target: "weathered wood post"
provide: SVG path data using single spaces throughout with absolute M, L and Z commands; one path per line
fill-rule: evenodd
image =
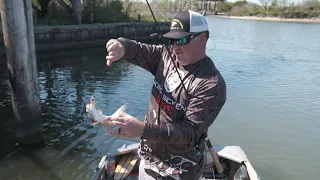
M 203 0 L 202 5 L 202 10 L 206 11 L 205 10 L 205 0 Z
M 41 120 L 41 114 L 39 92 L 39 87 L 37 65 L 35 51 L 34 32 L 31 0 L 0 0 L 0 9 L 2 21 L 3 35 L 8 68 L 12 101 L 16 122 L 16 135 L 19 140 L 20 145 L 30 146 L 43 144 L 44 138 Z
M 216 8 L 217 4 L 217 0 L 214 0 L 214 5 L 213 14 L 216 15 L 217 15 Z
M 90 23 L 94 23 L 94 13 L 92 11 L 90 14 Z
M 81 0 L 71 0 L 73 13 L 73 23 L 76 24 L 82 24 L 82 17 Z

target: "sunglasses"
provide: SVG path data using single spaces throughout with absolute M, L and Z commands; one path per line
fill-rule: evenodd
M 169 39 L 170 43 L 173 45 L 175 41 L 178 46 L 187 45 L 191 40 L 192 39 L 200 35 L 202 32 L 200 33 L 198 33 L 186 36 L 181 38 L 175 39 Z

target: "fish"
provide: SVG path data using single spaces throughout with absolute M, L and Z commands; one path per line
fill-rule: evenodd
M 92 122 L 92 125 L 100 125 L 111 126 L 112 124 L 110 120 L 109 122 L 110 117 L 118 117 L 120 116 L 122 112 L 124 112 L 127 106 L 127 104 L 122 105 L 119 109 L 110 116 L 107 116 L 103 114 L 101 109 L 97 104 L 94 99 L 94 96 L 91 96 L 90 99 L 89 104 L 86 105 L 86 111 L 87 115 Z

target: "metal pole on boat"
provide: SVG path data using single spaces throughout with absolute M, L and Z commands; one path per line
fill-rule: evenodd
M 223 169 L 218 158 L 218 156 L 214 149 L 213 145 L 212 145 L 210 140 L 211 139 L 207 138 L 205 140 L 207 144 L 208 148 L 213 159 L 213 161 L 218 172 L 221 173 L 223 172 Z

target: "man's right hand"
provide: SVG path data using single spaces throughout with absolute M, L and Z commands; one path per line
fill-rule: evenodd
M 108 52 L 108 56 L 106 56 L 107 62 L 107 66 L 111 66 L 111 65 L 113 62 L 118 60 L 124 56 L 124 46 L 116 39 L 111 39 L 107 42 L 106 47 L 106 48 Z

